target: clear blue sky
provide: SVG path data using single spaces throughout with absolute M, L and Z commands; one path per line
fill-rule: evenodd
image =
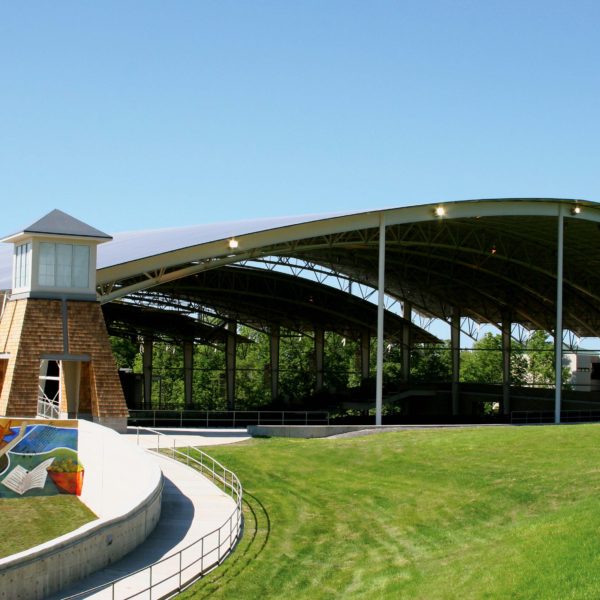
M 485 197 L 546 196 L 600 200 L 600 1 L 348 1 L 105 1 L 97 2 L 3 2 L 0 8 L 0 190 L 2 201 L 0 234 L 9 234 L 57 207 L 107 232 L 264 216 L 376 208 L 435 201 Z

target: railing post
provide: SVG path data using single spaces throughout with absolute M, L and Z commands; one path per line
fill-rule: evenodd
M 138 425 L 137 427 L 137 433 L 136 438 L 137 446 L 139 446 L 139 439 L 140 429 Z
M 209 411 L 207 409 L 206 414 L 206 428 L 208 428 L 209 417 L 208 416 Z
M 235 428 L 236 422 L 236 412 L 234 409 L 233 414 L 233 428 Z
M 308 411 L 305 411 L 305 425 L 309 424 L 308 423 Z
M 258 417 L 257 421 L 257 425 L 260 425 L 260 421 L 261 411 L 257 411 Z
M 178 591 L 181 591 L 182 579 L 182 551 L 180 551 L 179 554 L 179 582 Z
M 183 410 L 180 410 L 180 428 L 182 428 L 183 424 Z
M 157 427 L 156 426 L 156 410 L 153 410 L 153 428 Z

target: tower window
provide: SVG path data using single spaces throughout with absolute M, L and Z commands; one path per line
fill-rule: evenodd
M 30 242 L 16 246 L 15 251 L 14 281 L 13 288 L 16 289 L 27 288 L 30 284 L 30 273 L 31 251 L 31 243 Z
M 42 242 L 40 245 L 38 279 L 39 285 L 47 287 L 72 288 L 87 288 L 89 284 L 89 247 L 81 245 L 59 244 Z

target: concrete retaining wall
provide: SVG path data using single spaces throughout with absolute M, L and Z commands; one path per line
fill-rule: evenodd
M 160 517 L 162 489 L 162 473 L 151 457 L 111 430 L 85 421 L 79 421 L 79 455 L 85 469 L 84 484 L 81 498 L 100 518 L 70 533 L 25 551 L 0 560 L 0 599 L 43 599 L 68 585 L 116 561 L 142 543 L 155 527 Z M 15 524 L 15 535 L 19 534 L 18 524 Z
M 287 437 L 292 438 L 320 438 L 355 431 L 359 431 L 367 429 L 375 429 L 375 426 L 361 425 L 263 425 L 252 425 L 247 428 L 249 434 L 253 436 Z

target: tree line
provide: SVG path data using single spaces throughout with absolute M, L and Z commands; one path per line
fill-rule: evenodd
M 325 333 L 325 362 L 322 391 L 316 391 L 314 340 L 311 335 L 282 330 L 280 343 L 279 396 L 271 400 L 271 381 L 268 334 L 241 325 L 237 332 L 248 339 L 249 343 L 238 344 L 236 355 L 236 409 L 262 409 L 320 409 L 329 403 L 345 399 L 371 398 L 374 392 L 375 340 L 371 344 L 370 377 L 364 382 L 361 377 L 359 357 L 360 347 L 357 341 L 332 332 Z M 544 331 L 534 331 L 525 343 L 512 342 L 510 369 L 511 384 L 517 386 L 552 386 L 554 382 L 554 345 Z M 223 410 L 227 409 L 225 379 L 225 355 L 223 347 L 195 345 L 193 357 L 192 395 L 194 408 L 205 410 Z M 184 366 L 182 345 L 158 340 L 153 346 L 153 383 L 152 406 L 158 408 L 184 408 Z M 460 382 L 501 384 L 503 375 L 502 336 L 488 332 L 469 349 L 461 351 Z M 451 382 L 451 344 L 447 341 L 437 346 L 418 345 L 412 349 L 409 382 L 414 384 Z M 141 375 L 143 371 L 141 344 L 114 336 L 111 340 L 115 358 L 119 367 Z M 399 345 L 388 343 L 385 347 L 384 370 L 384 390 L 390 393 L 402 386 L 405 379 L 402 369 L 402 351 Z M 570 374 L 566 368 L 562 379 L 567 381 Z

